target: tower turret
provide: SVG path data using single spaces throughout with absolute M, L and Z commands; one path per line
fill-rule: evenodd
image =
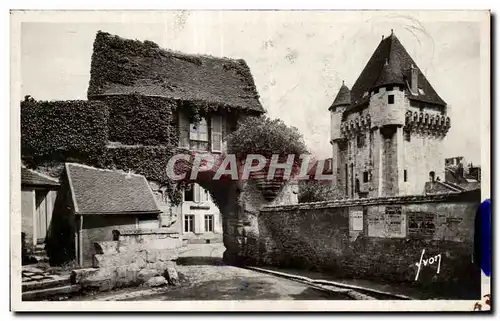
M 331 106 L 329 108 L 331 115 L 331 141 L 341 138 L 341 133 L 340 128 L 342 119 L 342 115 L 345 110 L 351 103 L 351 96 L 349 88 L 345 84 L 342 80 L 342 85 L 339 90 L 335 99 Z
M 351 105 L 351 91 L 342 80 L 342 85 L 339 90 L 335 99 L 329 109 L 331 116 L 331 138 L 330 142 L 332 146 L 332 171 L 333 175 L 332 186 L 338 189 L 341 181 L 340 167 L 342 155 L 342 144 L 343 146 L 342 139 L 341 127 L 343 114 L 347 107 Z

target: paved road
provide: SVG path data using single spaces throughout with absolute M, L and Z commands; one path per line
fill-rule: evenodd
M 198 244 L 196 245 L 189 245 L 187 249 L 181 253 L 178 262 L 178 270 L 181 280 L 181 286 L 175 287 L 167 287 L 159 289 L 150 289 L 122 290 L 106 294 L 99 294 L 93 297 L 94 300 L 156 300 L 246 300 L 353 300 L 344 292 L 322 291 L 302 283 L 266 274 L 222 264 L 222 254 L 225 248 L 220 244 Z

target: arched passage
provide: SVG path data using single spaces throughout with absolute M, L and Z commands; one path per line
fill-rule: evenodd
M 219 208 L 221 214 L 223 231 L 223 242 L 226 249 L 223 258 L 225 263 L 229 264 L 238 265 L 259 264 L 260 252 L 265 250 L 263 242 L 259 237 L 259 227 L 258 222 L 259 210 L 262 206 L 269 205 L 274 205 L 297 204 L 297 199 L 298 185 L 293 182 L 281 182 L 279 190 L 270 196 L 266 191 L 266 187 L 259 184 L 257 179 L 251 178 L 247 180 L 233 180 L 227 179 L 217 180 L 213 180 L 216 170 L 201 172 L 193 182 L 197 183 L 211 194 L 212 198 Z

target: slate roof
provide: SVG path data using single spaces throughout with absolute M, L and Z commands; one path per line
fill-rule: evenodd
M 21 169 L 21 185 L 24 186 L 40 187 L 53 188 L 59 188 L 60 184 L 57 179 L 50 177 L 35 171 L 22 166 Z
M 340 88 L 334 101 L 329 109 L 329 110 L 334 109 L 339 106 L 343 106 L 350 105 L 351 103 L 351 96 L 349 88 L 345 85 L 343 80 L 342 84 L 341 88 Z
M 351 102 L 353 106 L 359 105 L 365 103 L 369 98 L 369 96 L 365 96 L 365 92 L 369 92 L 378 86 L 392 84 L 404 84 L 404 89 L 410 100 L 425 102 L 444 107 L 446 104 L 443 100 L 437 93 L 423 74 L 415 62 L 395 35 L 391 34 L 390 36 L 382 40 L 365 66 L 363 70 L 351 89 Z M 418 86 L 422 91 L 413 95 L 409 90 L 410 69 L 412 65 L 418 70 Z
M 259 100 L 259 96 L 250 69 L 243 59 L 218 58 L 212 56 L 187 54 L 159 48 L 154 42 L 125 39 L 99 31 L 95 39 L 91 65 L 91 77 L 88 92 L 89 100 L 104 95 L 131 94 L 136 93 L 149 96 L 159 96 L 179 100 L 219 104 L 232 108 L 261 113 L 265 112 Z M 129 71 L 133 83 L 128 82 L 124 75 L 124 70 Z
M 66 163 L 66 171 L 69 182 L 76 214 L 129 214 L 161 213 L 157 204 L 153 193 L 145 177 L 140 175 L 111 170 L 99 169 L 80 164 L 70 163 Z

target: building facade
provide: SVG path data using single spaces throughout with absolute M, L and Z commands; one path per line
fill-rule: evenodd
M 390 36 L 382 40 L 351 89 L 343 83 L 333 103 L 329 109 L 331 116 L 331 142 L 333 149 L 333 183 L 342 195 L 348 198 L 355 198 L 423 194 L 427 181 L 444 180 L 445 168 L 442 145 L 443 139 L 450 127 L 450 119 L 447 115 L 447 106 L 431 85 L 395 35 L 391 32 Z
M 91 76 L 88 93 L 88 99 L 105 101 L 110 111 L 109 141 L 120 150 L 120 156 L 131 154 L 130 150 L 158 151 L 157 156 L 163 151 L 180 150 L 201 153 L 211 153 L 216 157 L 224 152 L 227 134 L 235 130 L 239 120 L 249 116 L 258 116 L 264 113 L 250 69 L 244 60 L 182 53 L 161 48 L 153 42 L 126 39 L 103 32 L 97 32 L 91 66 Z M 160 227 L 177 229 L 188 242 L 211 242 L 222 239 L 222 232 L 220 212 L 208 192 L 195 182 L 184 193 L 182 205 L 174 206 L 167 196 L 167 186 L 158 179 L 165 173 L 165 157 L 158 157 L 158 163 L 145 165 L 133 159 L 133 164 L 141 169 L 157 166 L 162 175 L 144 173 L 156 197 L 161 212 Z M 147 125 L 138 125 L 139 119 Z M 125 77 L 114 77 L 125 73 Z M 139 152 L 143 158 L 145 153 Z

